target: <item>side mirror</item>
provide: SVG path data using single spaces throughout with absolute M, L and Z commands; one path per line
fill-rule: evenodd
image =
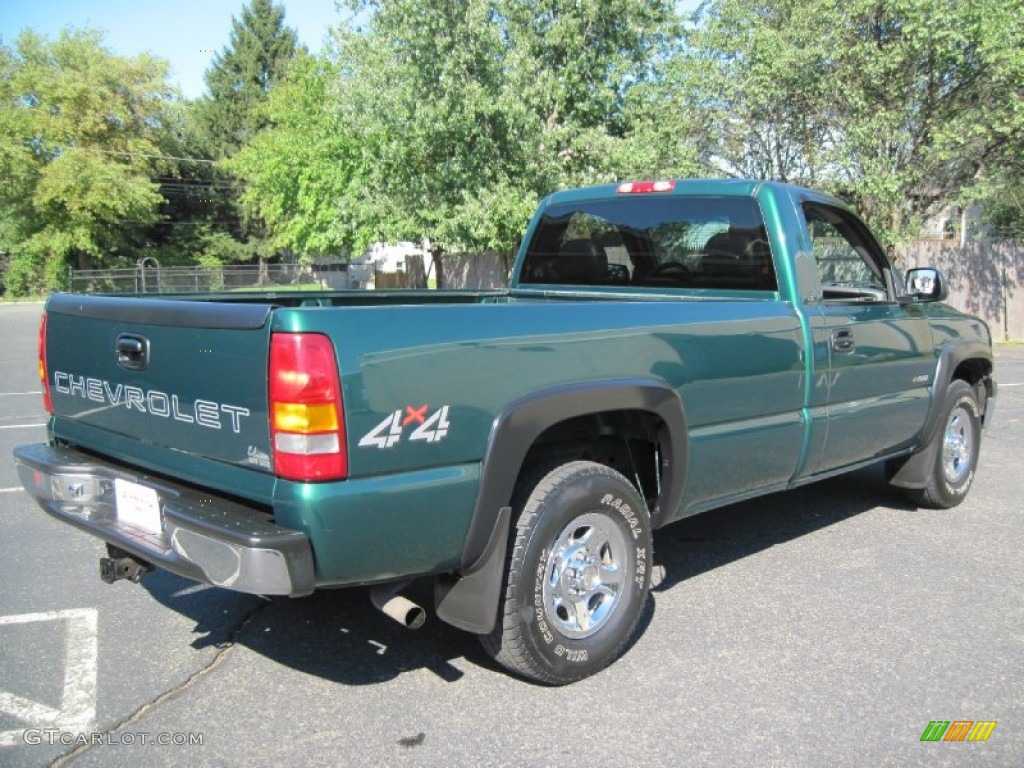
M 908 296 L 912 301 L 927 302 L 942 301 L 947 298 L 949 289 L 948 283 L 942 272 L 935 268 L 923 267 L 908 270 L 905 277 L 905 289 Z

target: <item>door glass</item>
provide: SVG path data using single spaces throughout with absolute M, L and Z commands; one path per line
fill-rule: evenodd
M 867 230 L 856 218 L 839 209 L 818 204 L 806 203 L 804 209 L 808 231 L 823 290 L 823 298 L 828 302 L 860 301 L 858 302 L 885 301 L 889 299 L 884 272 L 885 262 L 876 243 Z

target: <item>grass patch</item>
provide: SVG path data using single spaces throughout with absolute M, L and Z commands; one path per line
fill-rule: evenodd
M 11 297 L 4 295 L 0 297 L 0 304 L 36 303 L 45 302 L 49 295 L 50 294 L 44 295 Z

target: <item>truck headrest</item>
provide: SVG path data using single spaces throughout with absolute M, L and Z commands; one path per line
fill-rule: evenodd
M 608 271 L 608 260 L 604 249 L 588 239 L 575 239 L 564 242 L 559 250 L 557 269 L 559 282 L 585 285 L 605 282 Z

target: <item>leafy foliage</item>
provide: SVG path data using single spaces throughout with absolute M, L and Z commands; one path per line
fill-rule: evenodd
M 243 147 L 258 140 L 268 125 L 266 102 L 299 50 L 296 33 L 284 24 L 284 8 L 268 0 L 252 0 L 242 8 L 240 17 L 233 17 L 229 44 L 217 54 L 205 75 L 209 96 L 199 100 L 190 108 L 189 121 L 193 151 L 204 157 L 225 161 L 214 168 L 202 169 L 201 177 L 211 194 L 204 200 L 207 206 L 199 222 L 204 256 L 225 260 L 258 258 L 261 264 L 274 253 L 275 241 L 279 241 L 257 214 L 259 206 L 242 206 L 230 159 Z
M 340 119 L 336 94 L 338 69 L 329 62 L 303 54 L 294 62 L 286 78 L 275 88 L 261 112 L 269 125 L 224 166 L 248 184 L 241 201 L 251 214 L 265 222 L 271 234 L 270 245 L 304 255 L 338 253 L 352 246 L 361 236 L 342 213 L 341 206 L 356 168 L 359 151 Z
M 99 32 L 66 30 L 53 42 L 27 31 L 20 35 L 12 46 L 0 46 L 0 177 L 0 250 L 10 253 L 10 264 L 3 278 L 5 291 L 15 294 L 52 289 L 62 284 L 68 266 L 103 266 L 130 252 L 144 227 L 157 219 L 161 197 L 152 178 L 161 171 L 157 133 L 171 92 L 166 84 L 167 65 L 148 56 L 120 59 L 105 49 Z
M 556 189 L 621 179 L 722 174 L 777 179 L 828 189 L 850 200 L 890 239 L 906 239 L 940 206 L 981 201 L 995 234 L 1024 236 L 1024 0 L 803 0 L 706 0 L 692 18 L 681 18 L 670 0 L 446 0 L 346 0 L 353 18 L 334 29 L 333 47 L 314 57 L 303 51 L 273 0 L 248 0 L 206 76 L 210 95 L 192 103 L 177 101 L 166 83 L 166 65 L 148 56 L 121 59 L 108 52 L 99 32 L 67 30 L 53 42 L 28 32 L 0 49 L 0 277 L 7 292 L 37 291 L 60 285 L 68 267 L 106 266 L 156 254 L 162 263 L 224 263 L 290 252 L 301 257 L 359 251 L 376 240 L 429 242 L 438 268 L 443 251 L 511 251 L 538 199 Z
M 284 25 L 284 9 L 268 0 L 252 0 L 242 10 L 240 18 L 233 17 L 229 45 L 215 55 L 213 63 L 204 77 L 211 96 L 198 102 L 199 120 L 203 128 L 205 149 L 215 158 L 229 157 L 249 141 L 255 138 L 266 123 L 260 109 L 274 85 L 282 78 L 287 65 L 297 52 L 297 38 L 294 30 Z
M 913 233 L 924 217 L 951 201 L 985 169 L 985 161 L 1006 137 L 998 126 L 1010 111 L 1019 113 L 1021 3 L 986 0 L 955 4 L 944 0 L 827 0 L 763 2 L 756 0 L 712 0 L 703 6 L 699 24 L 691 30 L 674 68 L 685 108 L 708 116 L 699 143 L 706 163 L 727 173 L 790 180 L 829 187 L 853 200 L 881 230 L 896 238 Z
M 385 3 L 353 3 L 354 8 L 370 13 L 367 30 L 340 27 L 337 36 L 341 84 L 338 95 L 342 119 L 362 152 L 342 208 L 359 226 L 359 231 L 390 240 L 429 240 L 434 252 L 491 249 L 510 252 L 540 197 L 560 187 L 614 180 L 631 158 L 640 134 L 625 103 L 631 90 L 649 78 L 651 56 L 665 44 L 673 17 L 671 5 L 659 0 L 624 0 L 537 4 L 516 0 L 461 0 L 444 4 L 397 0 Z

